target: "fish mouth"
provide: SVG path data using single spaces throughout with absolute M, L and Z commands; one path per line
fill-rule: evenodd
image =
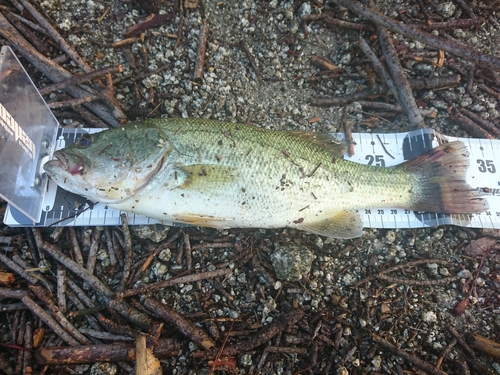
M 85 163 L 81 158 L 77 156 L 73 156 L 69 157 L 65 152 L 61 151 L 56 151 L 54 154 L 55 159 L 50 161 L 45 165 L 49 167 L 55 166 L 60 168 L 74 176 L 75 175 L 82 175 L 85 171 L 86 167 Z

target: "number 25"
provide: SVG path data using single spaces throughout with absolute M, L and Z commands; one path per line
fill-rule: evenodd
M 368 165 L 373 165 L 378 166 L 385 167 L 385 160 L 384 160 L 382 155 L 366 155 L 365 160 L 369 161 L 368 162 Z

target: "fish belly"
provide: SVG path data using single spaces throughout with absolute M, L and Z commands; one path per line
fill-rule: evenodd
M 263 168 L 256 172 L 249 168 L 233 174 L 229 181 L 219 177 L 208 167 L 204 168 L 205 177 L 201 172 L 196 174 L 196 180 L 184 180 L 179 169 L 175 179 L 180 181 L 175 184 L 172 175 L 160 177 L 161 181 L 153 182 L 147 189 L 124 201 L 111 207 L 169 221 L 218 228 L 269 228 L 290 227 L 314 231 L 314 226 L 336 218 L 342 221 L 349 220 L 339 215 L 348 212 L 356 216 L 355 209 L 378 205 L 386 206 L 395 203 L 392 198 L 393 194 L 389 186 L 378 186 L 372 183 L 365 184 L 365 180 L 374 181 L 372 174 L 365 178 L 358 174 L 353 181 L 340 178 L 335 179 L 335 172 L 322 168 L 317 169 L 314 176 L 308 176 L 294 168 L 281 168 L 275 171 Z M 323 235 L 326 231 L 317 231 Z
M 325 194 L 321 193 L 316 189 L 316 194 L 288 186 L 281 186 L 279 182 L 271 189 L 260 188 L 251 185 L 244 181 L 239 181 L 230 187 L 223 185 L 216 188 L 212 187 L 205 189 L 172 189 L 164 188 L 139 194 L 117 204 L 110 204 L 113 208 L 129 211 L 164 220 L 217 228 L 264 228 L 291 227 L 296 226 L 304 221 L 306 217 L 309 221 L 335 210 L 325 202 Z

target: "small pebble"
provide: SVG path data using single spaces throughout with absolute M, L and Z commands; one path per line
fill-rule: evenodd
M 465 270 L 462 270 L 458 272 L 458 277 L 459 275 L 462 279 L 463 278 L 467 279 L 472 277 L 472 273 L 468 270 L 464 269 Z
M 445 18 L 447 18 L 452 17 L 456 9 L 456 5 L 452 2 L 445 2 L 441 3 L 437 3 L 439 4 L 436 6 L 436 10 L 439 14 Z
M 138 237 L 142 239 L 149 239 L 156 243 L 160 242 L 166 238 L 171 227 L 159 224 L 154 225 L 146 225 L 130 226 L 130 230 L 133 235 Z
M 428 323 L 437 321 L 437 316 L 435 312 L 431 311 L 425 311 L 423 312 L 422 313 L 422 319 L 423 321 Z
M 495 362 L 493 362 L 492 365 L 493 368 L 497 373 L 498 374 L 500 375 L 500 364 Z
M 271 254 L 271 260 L 276 274 L 279 279 L 287 281 L 296 281 L 301 279 L 304 274 L 310 271 L 312 262 L 317 257 L 304 246 L 290 245 L 280 247 Z
M 435 263 L 429 263 L 431 264 L 427 264 L 427 268 L 428 268 L 432 275 L 437 275 L 438 273 L 438 265 Z
M 447 268 L 443 267 L 442 266 L 439 270 L 439 274 L 443 276 L 445 276 L 445 277 L 450 275 L 450 273 Z
M 99 362 L 93 364 L 90 370 L 90 374 L 93 375 L 113 375 L 117 373 L 117 365 L 113 363 L 105 363 Z
M 380 368 L 381 366 L 382 361 L 382 357 L 379 355 L 374 356 L 374 357 L 371 362 L 375 368 Z

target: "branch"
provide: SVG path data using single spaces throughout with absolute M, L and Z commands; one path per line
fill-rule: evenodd
M 500 57 L 489 54 L 482 53 L 465 44 L 443 38 L 417 29 L 411 26 L 403 24 L 363 5 L 359 2 L 354 0 L 334 0 L 334 2 L 350 10 L 355 13 L 364 17 L 375 23 L 379 26 L 383 27 L 393 32 L 401 34 L 406 37 L 420 41 L 435 48 L 443 50 L 449 53 L 479 65 L 495 70 L 500 70 Z

